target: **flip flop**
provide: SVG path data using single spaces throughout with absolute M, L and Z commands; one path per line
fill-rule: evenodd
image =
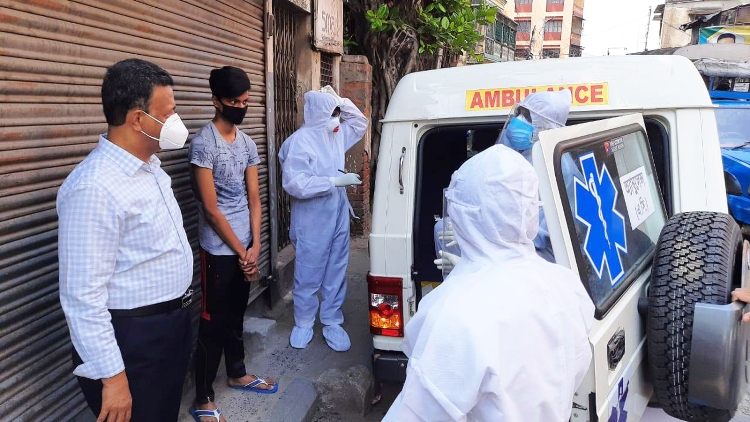
M 257 388 L 258 385 L 263 384 L 267 386 L 271 386 L 265 379 L 257 376 L 253 375 L 257 379 L 243 386 L 234 386 L 230 385 L 231 388 L 237 389 L 245 391 L 250 391 L 263 394 L 272 394 L 278 391 L 278 382 L 274 383 L 272 389 L 265 389 Z
M 195 407 L 191 405 L 189 412 L 196 422 L 201 422 L 200 417 L 211 417 L 216 419 L 216 422 L 221 422 L 220 416 L 222 411 L 218 408 L 214 410 L 201 410 L 195 409 Z

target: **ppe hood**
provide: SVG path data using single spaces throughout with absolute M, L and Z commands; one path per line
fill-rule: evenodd
M 475 262 L 494 262 L 514 257 L 523 257 L 535 255 L 533 240 L 537 234 L 539 226 L 538 180 L 533 168 L 522 155 L 503 145 L 496 145 L 475 156 L 462 165 L 453 175 L 446 196 L 448 212 L 453 222 L 454 232 L 463 257 Z

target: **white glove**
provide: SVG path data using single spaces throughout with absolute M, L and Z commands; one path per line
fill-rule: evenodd
M 445 270 L 450 271 L 457 265 L 461 258 L 462 257 L 440 250 L 439 254 L 441 258 L 434 260 L 434 264 L 436 265 L 437 269 L 441 271 Z
M 321 92 L 330 94 L 336 98 L 337 103 L 338 107 L 343 106 L 344 102 L 343 100 L 330 85 L 327 85 L 320 89 Z
M 457 243 L 454 233 L 452 229 L 452 223 L 449 222 L 446 228 L 442 231 L 438 231 L 438 239 L 444 243 L 448 242 L 445 245 L 446 248 L 451 247 L 456 245 Z
M 347 173 L 340 176 L 333 177 L 329 177 L 332 183 L 337 187 L 342 187 L 356 185 L 361 185 L 362 183 L 359 175 L 355 173 Z

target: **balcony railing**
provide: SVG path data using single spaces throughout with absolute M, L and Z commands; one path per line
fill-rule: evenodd
M 511 46 L 505 45 L 492 38 L 485 38 L 484 51 L 485 57 L 491 60 L 497 61 L 498 59 L 503 60 L 514 60 L 515 49 Z

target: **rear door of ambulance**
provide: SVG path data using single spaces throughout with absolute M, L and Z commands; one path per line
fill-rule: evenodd
M 592 365 L 574 399 L 572 421 L 636 421 L 640 419 L 651 395 L 651 389 L 645 377 L 646 335 L 644 322 L 637 309 L 638 299 L 644 296 L 650 274 L 652 257 L 660 232 L 667 218 L 643 119 L 639 113 L 541 132 L 533 151 L 533 162 L 540 180 L 540 194 L 557 263 L 568 267 L 578 273 L 596 308 L 595 319 L 589 337 L 593 353 Z

